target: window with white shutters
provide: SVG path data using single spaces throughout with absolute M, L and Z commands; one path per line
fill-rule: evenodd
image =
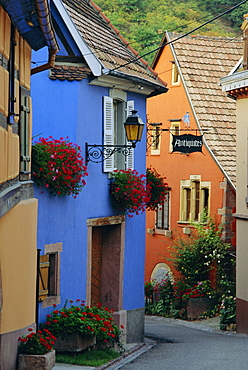
M 103 102 L 103 107 L 104 131 L 104 145 L 114 145 L 114 116 L 113 103 L 113 99 L 110 97 L 105 96 Z M 110 172 L 114 170 L 114 157 L 113 155 L 103 161 L 104 168 L 104 172 Z
M 121 99 L 105 96 L 103 100 L 103 108 L 104 112 L 103 116 L 104 122 L 104 145 L 127 145 L 132 144 L 127 142 L 125 135 L 124 122 L 131 113 L 134 108 L 134 101 L 128 101 L 126 102 Z M 118 152 L 106 159 L 103 163 L 103 168 L 104 172 L 110 172 L 116 169 L 134 169 L 134 151 L 132 147 L 130 153 L 126 158 L 122 153 Z

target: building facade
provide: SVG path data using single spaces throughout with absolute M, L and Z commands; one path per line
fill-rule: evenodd
M 67 196 L 60 198 L 51 196 L 48 189 L 35 188 L 35 195 L 39 200 L 38 223 L 38 247 L 41 251 L 42 259 L 47 259 L 55 273 L 52 278 L 49 274 L 48 290 L 39 305 L 40 321 L 45 322 L 47 314 L 51 312 L 55 303 L 59 309 L 64 306 L 65 302 L 70 300 L 83 299 L 88 304 L 100 303 L 113 310 L 116 322 L 125 326 L 126 342 L 143 342 L 144 328 L 144 291 L 143 287 L 145 256 L 145 215 L 142 214 L 129 219 L 112 206 L 110 192 L 110 174 L 112 170 L 133 168 L 141 174 L 146 172 L 145 135 L 127 157 L 118 152 L 103 161 L 101 157 L 93 163 L 93 157 L 85 152 L 86 145 L 125 145 L 126 141 L 123 125 L 127 117 L 134 108 L 144 122 L 146 118 L 146 100 L 148 96 L 167 92 L 166 84 L 159 80 L 147 63 L 141 60 L 128 64 L 138 56 L 93 2 L 68 0 L 64 1 L 52 0 L 51 5 L 52 17 L 60 48 L 53 69 L 33 76 L 32 81 L 32 94 L 34 108 L 42 101 L 42 109 L 34 109 L 33 124 L 33 138 L 52 136 L 56 139 L 64 137 L 80 146 L 84 159 L 89 159 L 86 185 L 76 199 Z M 33 53 L 33 60 L 38 64 L 44 57 L 43 52 Z M 54 282 L 56 289 L 50 288 Z
M 168 193 L 164 202 L 156 212 L 147 212 L 146 270 L 146 280 L 165 278 L 167 273 L 177 276 L 171 258 L 171 249 L 179 236 L 187 238 L 192 232 L 192 222 L 199 222 L 204 211 L 218 223 L 223 223 L 223 239 L 231 245 L 230 252 L 235 254 L 235 221 L 232 215 L 235 205 L 236 180 L 235 115 L 235 103 L 223 93 L 219 85 L 219 78 L 223 75 L 223 71 L 229 72 L 233 66 L 232 61 L 238 61 L 242 53 L 242 41 L 225 38 L 208 37 L 197 35 L 182 37 L 172 33 L 167 33 L 162 41 L 163 46 L 158 52 L 153 64 L 155 71 L 168 82 L 168 94 L 148 98 L 148 166 L 154 167 L 161 175 L 165 176 L 169 187 Z

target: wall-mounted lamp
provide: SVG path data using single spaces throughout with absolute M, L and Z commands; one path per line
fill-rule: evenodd
M 144 125 L 140 116 L 138 116 L 136 110 L 132 110 L 132 115 L 128 116 L 124 124 L 127 141 L 131 143 L 131 145 L 99 145 L 95 144 L 91 145 L 86 142 L 86 154 L 85 158 L 87 163 L 90 161 L 96 163 L 102 162 L 112 156 L 115 152 L 121 153 L 125 156 L 128 156 L 130 153 L 132 148 L 135 148 L 138 141 L 141 141 Z

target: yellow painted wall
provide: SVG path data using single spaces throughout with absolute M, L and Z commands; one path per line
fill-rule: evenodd
M 8 180 L 16 177 L 19 173 L 20 154 L 19 153 L 19 137 L 17 134 L 13 134 L 11 126 L 8 126 L 8 166 L 7 164 L 8 172 Z
M 2 283 L 2 310 L 0 314 L 0 332 L 1 334 L 13 331 L 31 325 L 35 320 L 36 275 L 36 257 L 37 259 L 36 242 L 37 212 L 38 201 L 34 198 L 21 202 L 0 219 L 0 267 Z
M 7 161 L 6 159 L 7 157 L 7 144 L 8 136 L 7 132 L 4 128 L 0 127 L 0 184 L 7 180 Z

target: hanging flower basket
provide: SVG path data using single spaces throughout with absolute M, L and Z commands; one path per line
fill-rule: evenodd
M 158 208 L 159 204 L 163 203 L 164 199 L 165 199 L 166 193 L 169 189 L 168 185 L 165 181 L 165 177 L 162 177 L 155 169 L 150 167 L 151 168 L 147 168 L 146 173 L 146 177 L 148 194 L 149 200 L 146 206 L 147 210 L 155 210 Z
M 75 199 L 86 183 L 83 178 L 88 175 L 87 168 L 84 164 L 81 154 L 79 146 L 61 137 L 58 141 L 50 136 L 48 139 L 42 138 L 32 146 L 32 173 L 34 181 L 38 187 L 46 187 L 50 192 L 52 194 L 56 196 L 73 195 Z
M 116 209 L 127 214 L 130 218 L 135 214 L 137 215 L 144 212 L 146 208 L 146 204 L 149 200 L 147 193 L 146 179 L 145 175 L 139 175 L 137 171 L 128 169 L 130 170 L 117 170 L 111 173 L 112 181 L 110 188 L 111 195 L 112 199 L 112 203 Z

